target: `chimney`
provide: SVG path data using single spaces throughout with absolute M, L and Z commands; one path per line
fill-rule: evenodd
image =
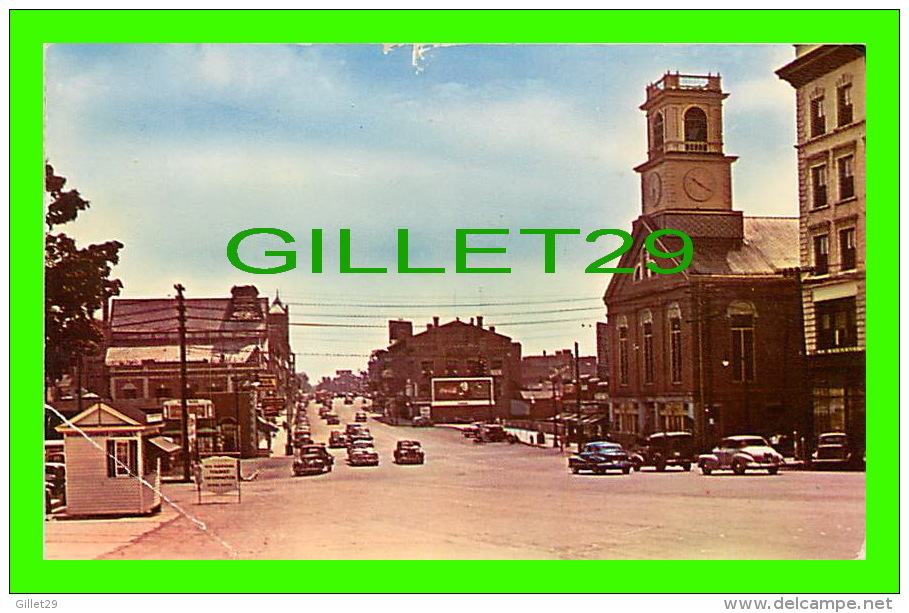
M 433 319 L 433 327 L 438 327 L 439 325 L 439 317 L 437 316 L 433 316 L 432 321 Z
M 474 319 L 475 318 L 471 317 L 469 322 L 472 327 L 474 324 Z
M 488 330 L 493 333 L 495 333 L 495 326 L 489 326 Z
M 477 327 L 482 328 L 483 328 L 483 316 L 477 316 L 476 319 L 477 323 Z
M 389 320 L 389 342 L 396 342 L 409 338 L 412 334 L 412 322 L 403 320 Z

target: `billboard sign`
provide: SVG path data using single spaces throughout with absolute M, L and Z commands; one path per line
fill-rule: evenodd
M 432 378 L 432 407 L 471 406 L 488 406 L 494 404 L 493 383 L 493 377 L 475 377 L 471 378 Z

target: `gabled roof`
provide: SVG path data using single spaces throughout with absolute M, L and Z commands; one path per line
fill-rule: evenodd
M 799 230 L 797 218 L 777 217 L 744 217 L 744 237 L 742 243 L 736 248 L 724 242 L 703 240 L 695 245 L 694 256 L 690 270 L 694 273 L 717 275 L 729 274 L 734 275 L 764 275 L 780 273 L 785 270 L 799 267 Z
M 184 300 L 187 328 L 192 331 L 264 331 L 266 327 L 265 316 L 269 308 L 267 297 L 257 297 L 241 304 L 229 298 L 202 298 Z M 113 299 L 111 306 L 111 329 L 114 334 L 121 332 L 170 332 L 177 333 L 178 328 L 176 299 L 152 298 L 150 299 Z
M 122 406 L 115 407 L 105 402 L 96 402 L 69 420 L 69 422 L 56 427 L 57 432 L 72 432 L 77 430 L 122 429 L 131 431 L 144 430 L 148 427 L 153 427 L 161 423 L 152 419 L 143 411 L 132 407 Z

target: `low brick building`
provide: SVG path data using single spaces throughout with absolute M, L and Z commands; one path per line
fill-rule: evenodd
M 519 399 L 521 346 L 509 337 L 496 333 L 494 327 L 484 327 L 482 316 L 467 322 L 456 320 L 440 325 L 437 317 L 423 332 L 413 334 L 411 322 L 389 321 L 390 343 L 389 348 L 375 351 L 369 365 L 370 383 L 377 397 L 377 402 L 392 419 L 410 418 L 418 414 L 430 414 L 434 421 L 471 421 L 477 419 L 503 419 L 512 415 L 513 403 Z M 479 397 L 467 399 L 462 403 L 433 401 L 433 380 L 454 379 L 476 379 L 466 383 L 468 389 L 490 389 L 481 383 L 480 379 L 491 379 L 492 403 L 480 402 Z

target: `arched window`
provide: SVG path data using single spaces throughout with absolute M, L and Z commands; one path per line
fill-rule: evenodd
M 653 120 L 652 129 L 652 149 L 655 151 L 662 151 L 664 144 L 664 121 L 661 113 L 657 113 Z
M 707 151 L 707 117 L 705 112 L 699 107 L 692 107 L 685 112 L 684 119 L 684 130 L 685 146 L 687 151 Z

